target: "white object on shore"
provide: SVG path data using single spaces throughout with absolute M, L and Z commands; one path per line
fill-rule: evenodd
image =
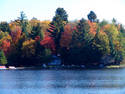
M 17 69 L 13 66 L 9 66 L 9 69 Z
M 0 69 L 8 69 L 4 66 L 0 66 Z

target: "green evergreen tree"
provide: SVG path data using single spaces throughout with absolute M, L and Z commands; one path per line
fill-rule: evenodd
M 31 34 L 30 32 L 30 37 L 33 39 L 35 39 L 36 36 L 39 36 L 40 38 L 40 40 L 42 40 L 44 36 L 44 35 L 42 31 L 42 26 L 41 28 L 40 23 L 37 23 L 37 25 L 32 27 Z
M 88 56 L 92 53 L 89 52 L 92 52 L 88 50 L 90 50 L 89 48 L 91 47 L 89 47 L 93 37 L 89 34 L 90 28 L 88 23 L 85 19 L 81 19 L 79 23 L 78 23 L 76 27 L 78 28 L 73 32 L 71 46 L 70 44 L 71 48 L 69 52 L 69 57 L 68 55 L 69 59 L 68 57 L 69 62 L 71 62 L 76 65 L 79 65 L 87 63 L 89 59 L 88 60 Z
M 82 47 L 86 45 L 89 45 L 87 44 L 91 41 L 92 37 L 89 33 L 89 30 L 90 28 L 86 20 L 82 18 L 79 23 L 78 23 L 76 27 L 78 29 L 73 32 L 72 41 L 71 45 L 73 46 L 77 46 L 78 48 L 78 45 Z
M 7 61 L 6 56 L 5 56 L 3 51 L 1 49 L 0 54 L 0 65 L 6 65 L 7 63 Z
M 57 16 L 59 15 L 63 21 L 69 22 L 68 21 L 68 15 L 64 9 L 62 8 L 57 8 L 56 11 L 56 15 L 54 16 Z M 56 21 L 55 17 L 53 18 L 53 22 L 55 20 Z
M 90 11 L 90 13 L 88 15 L 88 19 L 92 22 L 96 22 L 96 18 L 97 18 L 96 14 L 92 11 Z
M 56 53 L 57 55 L 59 53 L 60 45 L 60 41 L 62 33 L 63 31 L 64 33 L 64 27 L 68 21 L 68 17 L 67 19 L 68 16 L 66 12 L 63 8 L 57 8 L 56 11 L 55 16 L 53 18 L 52 23 L 51 21 L 50 28 L 48 30 L 49 33 L 50 31 L 51 35 L 49 36 L 53 37 L 54 41 L 55 41 Z
M 9 32 L 10 34 L 10 30 L 9 25 L 7 22 L 1 22 L 0 25 L 0 30 L 4 32 Z
M 15 21 L 20 24 L 23 34 L 24 32 L 27 37 L 29 34 L 28 30 L 29 28 L 29 23 L 25 14 L 22 10 L 20 13 L 20 17 L 17 18 L 19 19 Z

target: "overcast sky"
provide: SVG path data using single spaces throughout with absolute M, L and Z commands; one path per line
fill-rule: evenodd
M 112 18 L 116 18 L 118 22 L 123 23 L 125 26 L 125 0 L 0 0 L 0 21 L 8 21 L 16 19 L 20 15 L 20 11 L 24 11 L 24 12 L 28 18 L 28 19 L 32 19 L 30 18 L 35 17 L 39 19 L 40 20 L 51 20 L 53 17 L 55 13 L 55 11 L 58 7 L 62 7 L 65 9 L 69 16 L 69 20 L 74 20 L 78 19 L 78 20 L 82 18 L 86 18 L 87 20 L 87 15 L 92 9 L 96 14 L 98 19 L 103 20 L 101 19 L 105 19 L 111 22 Z

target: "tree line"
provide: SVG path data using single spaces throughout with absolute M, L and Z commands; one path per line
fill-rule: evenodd
M 43 64 L 47 64 L 53 60 L 53 56 L 58 56 L 61 60 L 61 64 L 66 65 L 84 65 L 88 67 L 93 66 L 109 65 L 116 64 L 120 64 L 125 63 L 125 30 L 124 26 L 116 21 L 117 20 L 113 18 L 112 22 L 109 22 L 105 20 L 101 21 L 100 22 L 93 10 L 87 15 L 88 19 L 81 18 L 81 20 L 73 21 L 68 21 L 68 15 L 64 8 L 57 8 L 55 14 L 55 15 L 52 20 L 53 21 L 41 21 L 34 17 L 30 20 L 28 20 L 24 12 L 21 12 L 19 17 L 15 20 L 8 23 L 9 22 L 1 22 L 0 25 L 0 64 L 3 65 L 10 66 L 8 65 L 21 66 L 40 66 Z

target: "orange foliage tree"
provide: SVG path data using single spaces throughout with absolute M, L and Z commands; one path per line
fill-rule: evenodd
M 12 32 L 11 30 L 11 35 L 13 43 L 16 44 L 20 38 L 21 36 L 21 32 L 22 32 L 20 28 L 20 27 L 17 26 Z
M 71 25 L 70 24 L 66 24 L 68 25 L 65 25 L 64 29 L 64 33 L 63 31 L 62 34 L 60 42 L 61 47 L 64 47 L 69 48 L 69 46 L 72 40 L 72 33 L 73 29 Z
M 90 32 L 89 33 L 95 36 L 97 28 L 97 23 L 93 22 L 92 22 L 88 20 L 88 23 L 90 27 Z

